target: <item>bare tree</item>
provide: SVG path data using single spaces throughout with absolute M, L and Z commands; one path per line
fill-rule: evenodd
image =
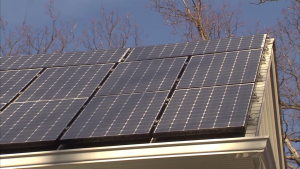
M 146 38 L 141 31 L 138 25 L 132 23 L 131 15 L 129 13 L 123 18 L 119 16 L 118 10 L 111 11 L 108 15 L 103 7 L 101 8 L 101 12 L 99 16 L 92 19 L 81 35 L 77 39 L 75 36 L 75 30 L 78 24 L 73 22 L 59 20 L 60 12 L 54 6 L 54 0 L 50 0 L 46 7 L 45 13 L 51 18 L 50 24 L 45 26 L 42 28 L 36 28 L 28 23 L 25 15 L 22 25 L 13 30 L 9 30 L 8 23 L 5 21 L 3 16 L 0 17 L 0 27 L 3 38 L 2 44 L 0 46 L 0 56 L 19 55 L 26 55 L 46 53 L 58 53 L 75 51 L 79 49 L 84 50 L 110 49 L 111 48 L 123 48 L 131 43 L 134 46 L 140 45 L 143 39 Z
M 250 0 L 249 1 L 250 4 L 254 4 L 258 5 L 266 2 L 267 1 L 280 1 L 278 0 L 259 0 L 258 2 L 254 2 Z M 300 3 L 300 0 L 296 0 L 294 1 Z
M 1 44 L 0 48 L 1 54 L 2 56 L 11 55 L 16 55 L 22 53 L 22 45 L 20 44 L 21 42 L 25 37 L 27 33 L 30 28 L 26 25 L 26 16 L 21 27 L 22 28 L 16 28 L 13 30 L 8 32 L 7 27 L 8 23 L 5 21 L 3 16 L 1 16 L 0 19 L 0 26 L 2 38 L 4 39 L 4 42 Z
M 183 41 L 187 41 L 206 40 L 214 38 L 229 37 L 236 35 L 238 29 L 244 26 L 247 22 L 239 20 L 239 16 L 242 11 L 238 8 L 232 9 L 229 5 L 227 1 L 224 1 L 222 5 L 218 8 L 213 8 L 213 7 L 210 1 L 196 0 L 184 0 L 180 1 L 176 0 L 151 0 L 150 8 L 162 14 L 165 22 L 173 28 L 173 33 L 181 36 Z
M 300 146 L 300 76 L 300 3 L 293 0 L 292 7 L 282 11 L 283 13 L 284 19 L 278 21 L 278 27 L 274 29 L 266 28 L 262 29 L 259 20 L 252 28 L 248 30 L 248 33 L 273 33 L 277 40 L 277 54 L 279 79 L 280 89 L 281 105 L 283 117 L 284 131 L 284 140 L 287 152 L 286 153 L 286 158 L 288 162 L 288 167 L 293 169 L 300 166 L 300 158 L 299 154 Z M 173 28 L 173 34 L 180 35 L 183 41 L 204 40 L 213 38 L 230 37 L 235 35 L 240 28 L 247 24 L 246 22 L 239 21 L 240 9 L 231 9 L 225 0 L 223 4 L 220 8 L 213 8 L 210 1 L 194 0 L 151 0 L 150 8 L 162 14 L 165 22 Z
M 11 31 L 8 30 L 8 23 L 4 21 L 4 17 L 1 16 L 0 22 L 2 33 L 4 40 L 0 47 L 1 53 L 2 56 L 11 55 L 27 55 L 54 52 L 66 52 L 70 43 L 74 42 L 74 33 L 77 23 L 70 23 L 66 24 L 60 21 L 59 27 L 57 24 L 60 13 L 57 9 L 54 8 L 54 0 L 50 0 L 46 7 L 45 13 L 51 18 L 51 22 L 50 26 L 47 25 L 43 28 L 35 28 L 31 25 L 27 24 L 27 19 L 25 15 L 22 26 L 18 27 Z
M 127 13 L 124 17 L 120 17 L 118 10 L 112 11 L 107 15 L 105 10 L 102 6 L 100 15 L 96 18 L 92 18 L 90 23 L 84 31 L 81 37 L 81 40 L 84 47 L 90 50 L 104 49 L 117 48 L 123 48 L 127 45 L 130 40 L 133 42 L 133 46 L 137 46 L 142 42 L 142 37 L 139 26 L 136 24 L 132 24 L 131 18 L 131 14 Z
M 278 20 L 278 26 L 275 31 L 275 35 L 277 40 L 277 54 L 279 79 L 281 100 L 281 106 L 283 115 L 284 133 L 284 140 L 286 148 L 286 158 L 288 163 L 288 167 L 292 169 L 296 168 L 300 168 L 300 111 L 300 3 L 293 1 L 290 8 L 282 10 L 283 18 L 284 19 Z

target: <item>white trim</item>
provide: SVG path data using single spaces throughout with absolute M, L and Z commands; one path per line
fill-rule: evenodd
M 227 158 L 259 158 L 261 159 L 265 169 L 271 169 L 275 168 L 275 163 L 268 137 L 243 137 L 239 138 L 219 139 L 202 140 L 161 143 L 154 143 L 120 146 L 102 147 L 66 150 L 47 151 L 43 152 L 2 155 L 0 157 L 1 169 L 16 168 L 51 167 L 58 168 L 71 166 L 75 166 L 81 168 L 86 168 L 86 165 L 96 164 L 100 168 L 104 165 L 111 163 L 131 161 L 140 161 L 144 159 L 157 159 L 179 157 L 177 160 L 187 157 L 198 156 L 200 160 L 208 155 L 218 156 L 222 156 L 226 155 Z

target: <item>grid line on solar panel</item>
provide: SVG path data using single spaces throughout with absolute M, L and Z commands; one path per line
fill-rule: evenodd
M 96 65 L 86 66 L 88 65 L 80 66 L 75 66 L 55 68 L 49 68 L 28 88 L 22 94 L 16 101 L 17 102 L 39 101 L 44 100 L 51 100 L 64 99 L 89 97 L 98 86 L 105 76 L 110 70 L 114 64 L 106 64 L 104 65 Z
M 67 66 L 86 65 L 90 65 L 108 63 L 112 63 L 119 62 L 128 50 L 127 48 L 121 48 L 119 49 L 100 50 L 94 51 L 77 52 L 69 53 L 65 53 L 43 54 L 34 55 L 20 56 L 15 56 L 3 57 L 1 60 L 0 70 L 23 69 L 32 68 L 36 68 L 59 67 Z
M 254 84 L 244 84 L 240 85 L 231 85 L 210 87 L 189 89 L 176 90 L 161 119 L 154 133 L 174 132 L 207 129 L 223 128 L 234 127 L 240 127 L 244 126 L 251 100 L 252 92 Z
M 87 99 L 71 99 L 69 100 L 61 100 L 49 101 L 35 102 L 17 103 L 13 103 L 6 109 L 1 113 L 1 144 L 18 143 L 30 142 L 43 141 L 53 141 L 57 139 L 57 138 L 74 116 Z
M 104 95 L 109 95 L 134 93 L 138 93 L 150 91 L 155 91 L 170 90 L 178 75 L 181 69 L 185 62 L 186 58 L 170 58 L 166 59 L 148 60 L 143 61 L 131 62 L 124 62 L 119 64 L 114 72 L 109 77 L 101 88 L 97 95 L 97 96 Z
M 63 140 L 67 139 L 86 138 L 90 138 L 112 136 L 124 135 L 145 134 L 149 134 L 151 128 L 169 92 L 170 91 L 165 91 L 161 92 L 154 92 L 140 93 L 120 95 L 112 95 L 106 96 L 94 97 L 91 101 L 71 126 L 70 128 L 62 138 Z
M 170 57 L 183 56 L 197 55 L 214 53 L 218 53 L 234 51 L 254 49 L 262 48 L 267 35 L 263 34 L 261 35 L 254 35 L 250 36 L 238 37 L 218 39 L 214 39 L 205 41 L 191 42 L 173 44 L 161 45 L 141 47 L 137 47 L 133 49 L 129 56 L 128 55 L 127 61 L 132 61 L 152 59 L 161 58 L 166 58 Z
M 3 107 L 4 109 L 4 107 L 6 104 L 7 103 L 2 103 L 2 101 L 0 105 L 0 109 L 1 111 Z
M 261 55 L 262 49 L 252 50 L 245 51 L 231 52 L 212 54 L 196 56 L 193 56 L 182 76 L 177 87 L 178 89 L 183 88 L 191 88 L 196 87 L 211 86 L 231 84 L 246 83 L 255 82 Z
M 1 80 L 0 89 L 0 99 L 2 103 L 7 103 L 15 96 L 35 77 L 41 70 L 42 69 L 33 69 L 31 70 L 21 70 L 15 71 L 17 70 L 9 71 L 0 71 L 1 75 L 0 82 Z

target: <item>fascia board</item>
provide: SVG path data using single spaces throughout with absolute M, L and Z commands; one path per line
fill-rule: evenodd
M 242 158 L 262 156 L 265 151 L 270 151 L 268 158 L 263 158 L 269 162 L 273 162 L 268 160 L 271 158 L 275 159 L 272 154 L 272 149 L 268 147 L 269 141 L 269 137 L 240 137 L 242 138 L 219 139 L 215 139 L 196 141 L 183 141 L 179 142 L 157 143 L 133 145 L 90 148 L 67 150 L 62 150 L 33 153 L 28 153 L 5 155 L 1 155 L 0 163 L 2 169 L 15 168 L 33 168 L 35 167 L 40 168 L 57 166 L 57 168 L 70 165 L 76 165 L 83 168 L 85 164 L 93 164 L 97 163 L 100 167 L 102 163 L 111 163 L 132 160 L 154 159 L 175 157 L 196 156 L 202 157 L 210 155 L 216 156 L 225 155 L 229 158 Z

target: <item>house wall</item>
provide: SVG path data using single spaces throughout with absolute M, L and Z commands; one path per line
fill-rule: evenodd
M 274 39 L 270 39 L 269 42 L 266 42 L 266 46 L 268 47 L 268 52 L 264 52 L 264 61 L 260 62 L 259 70 L 261 77 L 257 78 L 259 79 L 256 83 L 254 90 L 256 97 L 255 99 L 252 99 L 252 103 L 250 108 L 249 115 L 247 122 L 246 133 L 245 137 L 268 136 L 270 140 L 277 168 L 285 168 L 285 163 L 283 145 L 282 137 L 281 120 L 279 98 L 277 81 L 277 77 L 276 58 L 274 52 Z
M 273 52 L 272 50 L 271 57 L 271 61 L 270 70 L 267 77 L 265 88 L 264 99 L 262 103 L 262 107 L 259 125 L 258 135 L 261 136 L 269 136 L 274 156 L 276 160 L 276 165 L 278 169 L 280 168 L 284 168 L 285 164 L 283 151 L 281 122 L 280 111 L 279 101 L 278 96 L 279 98 L 278 93 L 276 67 L 275 57 Z

